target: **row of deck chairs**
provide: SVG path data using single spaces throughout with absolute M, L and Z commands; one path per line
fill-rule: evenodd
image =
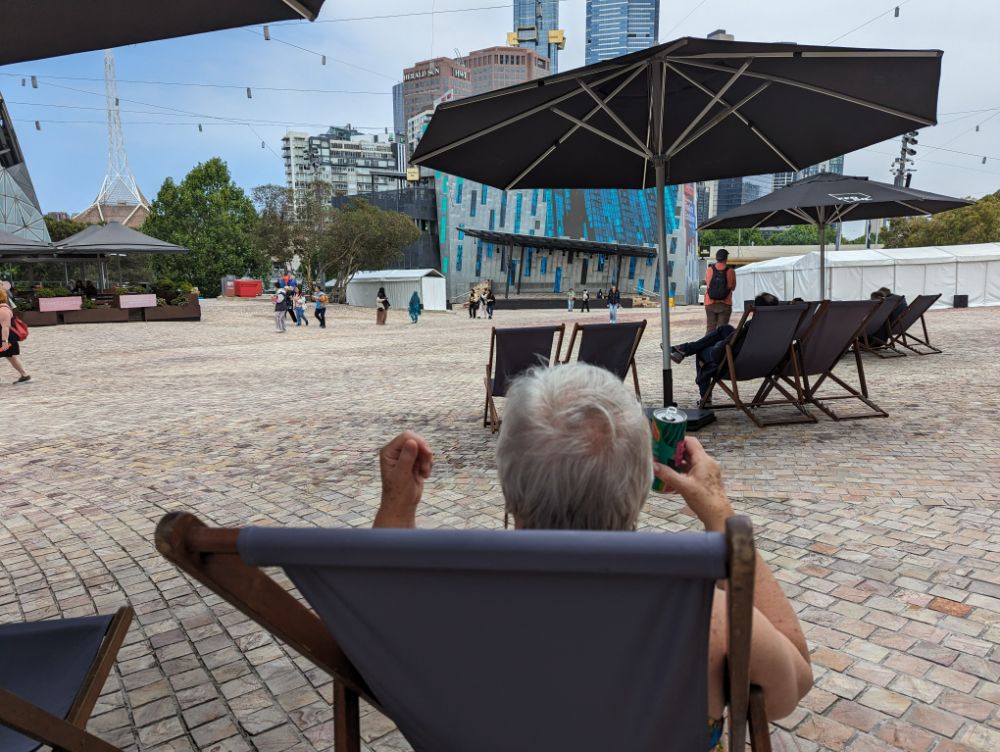
M 771 752 L 763 694 L 748 683 L 755 559 L 752 529 L 748 517 L 731 517 L 725 533 L 615 533 L 571 531 L 375 530 L 370 529 L 210 528 L 189 513 L 171 513 L 159 521 L 155 547 L 178 568 L 223 598 L 333 678 L 334 751 L 361 752 L 360 699 L 392 720 L 417 752 L 448 750 L 491 752 L 562 750 L 644 752 L 688 752 L 707 748 L 707 662 L 712 596 L 718 580 L 725 580 L 728 598 L 726 683 L 729 750 L 743 750 L 747 737 L 756 752 Z M 84 730 L 133 617 L 127 606 L 114 615 L 0 626 L 0 752 L 33 752 L 43 745 L 76 752 L 117 752 L 115 747 Z M 261 568 L 281 567 L 306 604 Z
M 483 427 L 490 426 L 494 434 L 498 431 L 501 422 L 495 398 L 505 396 L 513 379 L 525 371 L 541 364 L 569 363 L 578 341 L 577 361 L 605 368 L 625 381 L 630 370 L 637 398 L 641 396 L 635 360 L 635 355 L 646 326 L 646 320 L 635 322 L 588 324 L 574 324 L 565 358 L 560 360 L 566 324 L 545 326 L 492 329 L 489 358 L 486 368 L 485 383 L 486 395 L 483 418 Z
M 861 355 L 864 350 L 880 355 L 883 350 L 898 352 L 899 345 L 925 355 L 915 347 L 920 344 L 931 352 L 942 352 L 930 344 L 923 315 L 940 296 L 919 296 L 895 319 L 889 319 L 900 298 L 892 295 L 883 300 L 851 301 L 829 301 L 757 307 L 748 305 L 725 351 L 725 359 L 699 406 L 715 409 L 739 408 L 759 427 L 817 421 L 808 408 L 812 405 L 836 421 L 889 416 L 869 396 Z M 859 386 L 855 388 L 832 372 L 847 354 L 852 354 Z M 839 400 L 851 400 L 863 409 L 846 414 L 834 410 L 832 403 Z M 757 380 L 761 382 L 751 400 L 740 392 L 740 383 Z M 791 407 L 794 413 L 776 418 L 767 417 L 768 408 Z M 721 404 L 712 400 L 716 386 L 732 401 Z M 909 332 L 919 319 L 923 328 L 923 340 Z M 876 339 L 888 323 L 889 336 L 884 339 Z

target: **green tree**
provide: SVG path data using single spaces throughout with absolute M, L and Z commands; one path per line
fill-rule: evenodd
M 770 236 L 769 240 L 771 245 L 819 245 L 819 235 L 818 228 L 814 225 L 806 225 L 793 225 L 781 231 Z M 836 227 L 828 227 L 826 233 L 826 241 L 828 245 L 834 244 L 836 236 Z
M 270 258 L 283 265 L 291 261 L 293 253 L 291 237 L 294 218 L 294 209 L 291 189 L 271 183 L 253 188 L 252 199 L 258 213 L 253 236 L 253 245 L 257 253 Z
M 330 270 L 336 276 L 341 300 L 347 284 L 357 271 L 389 268 L 400 260 L 403 248 L 419 239 L 419 232 L 412 219 L 401 213 L 379 209 L 363 199 L 355 198 L 339 209 L 335 210 L 329 227 L 330 249 Z
M 768 241 L 764 237 L 759 229 L 711 229 L 698 231 L 698 245 L 700 249 L 709 249 L 716 246 L 735 247 L 761 245 L 769 245 Z
M 295 220 L 290 233 L 291 245 L 298 259 L 301 272 L 311 284 L 317 281 L 321 282 L 334 261 L 334 239 L 332 233 L 336 210 L 331 206 L 332 185 L 323 181 L 315 181 L 301 187 L 295 194 Z
M 1000 190 L 981 198 L 970 206 L 935 215 L 931 217 L 896 218 L 891 220 L 888 229 L 881 231 L 880 240 L 886 247 L 895 248 L 994 242 L 1000 241 Z
M 52 242 L 58 242 L 86 228 L 87 224 L 69 219 L 56 219 L 46 215 L 44 221 L 49 232 Z
M 271 261 L 255 244 L 254 237 L 257 215 L 252 202 L 232 180 L 227 166 L 222 159 L 215 157 L 194 167 L 179 184 L 167 177 L 151 206 L 151 211 L 141 230 L 154 237 L 184 246 L 191 250 L 185 254 L 155 256 L 153 263 L 156 273 L 178 281 L 185 280 L 198 287 L 203 294 L 211 296 L 220 294 L 220 279 L 227 274 L 250 274 L 259 277 L 268 271 Z

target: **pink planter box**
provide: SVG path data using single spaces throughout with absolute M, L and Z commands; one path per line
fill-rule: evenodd
M 38 308 L 39 312 L 51 312 L 80 310 L 82 305 L 82 296 L 66 296 L 62 297 L 38 298 Z
M 156 294 L 131 294 L 127 295 L 122 295 L 118 296 L 118 308 L 124 309 L 133 308 L 141 308 L 156 307 L 157 303 Z

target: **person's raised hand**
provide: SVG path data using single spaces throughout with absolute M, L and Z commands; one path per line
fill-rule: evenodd
M 725 527 L 725 520 L 734 514 L 725 493 L 719 463 L 708 455 L 698 439 L 688 436 L 683 441 L 683 451 L 679 453 L 678 472 L 666 465 L 654 462 L 654 475 L 666 484 L 665 491 L 674 491 L 680 494 L 708 531 L 721 532 Z
M 374 523 L 374 527 L 414 527 L 416 508 L 421 498 L 425 479 L 430 476 L 433 460 L 433 454 L 427 440 L 412 431 L 404 431 L 384 446 L 379 453 L 379 461 L 382 484 L 381 504 Z

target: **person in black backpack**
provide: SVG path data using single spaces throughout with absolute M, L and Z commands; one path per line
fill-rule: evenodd
M 721 326 L 728 325 L 732 314 L 732 294 L 736 284 L 735 270 L 727 265 L 729 253 L 724 247 L 716 252 L 716 263 L 707 268 L 705 282 L 707 287 L 704 302 L 706 314 L 706 331 L 711 332 Z

